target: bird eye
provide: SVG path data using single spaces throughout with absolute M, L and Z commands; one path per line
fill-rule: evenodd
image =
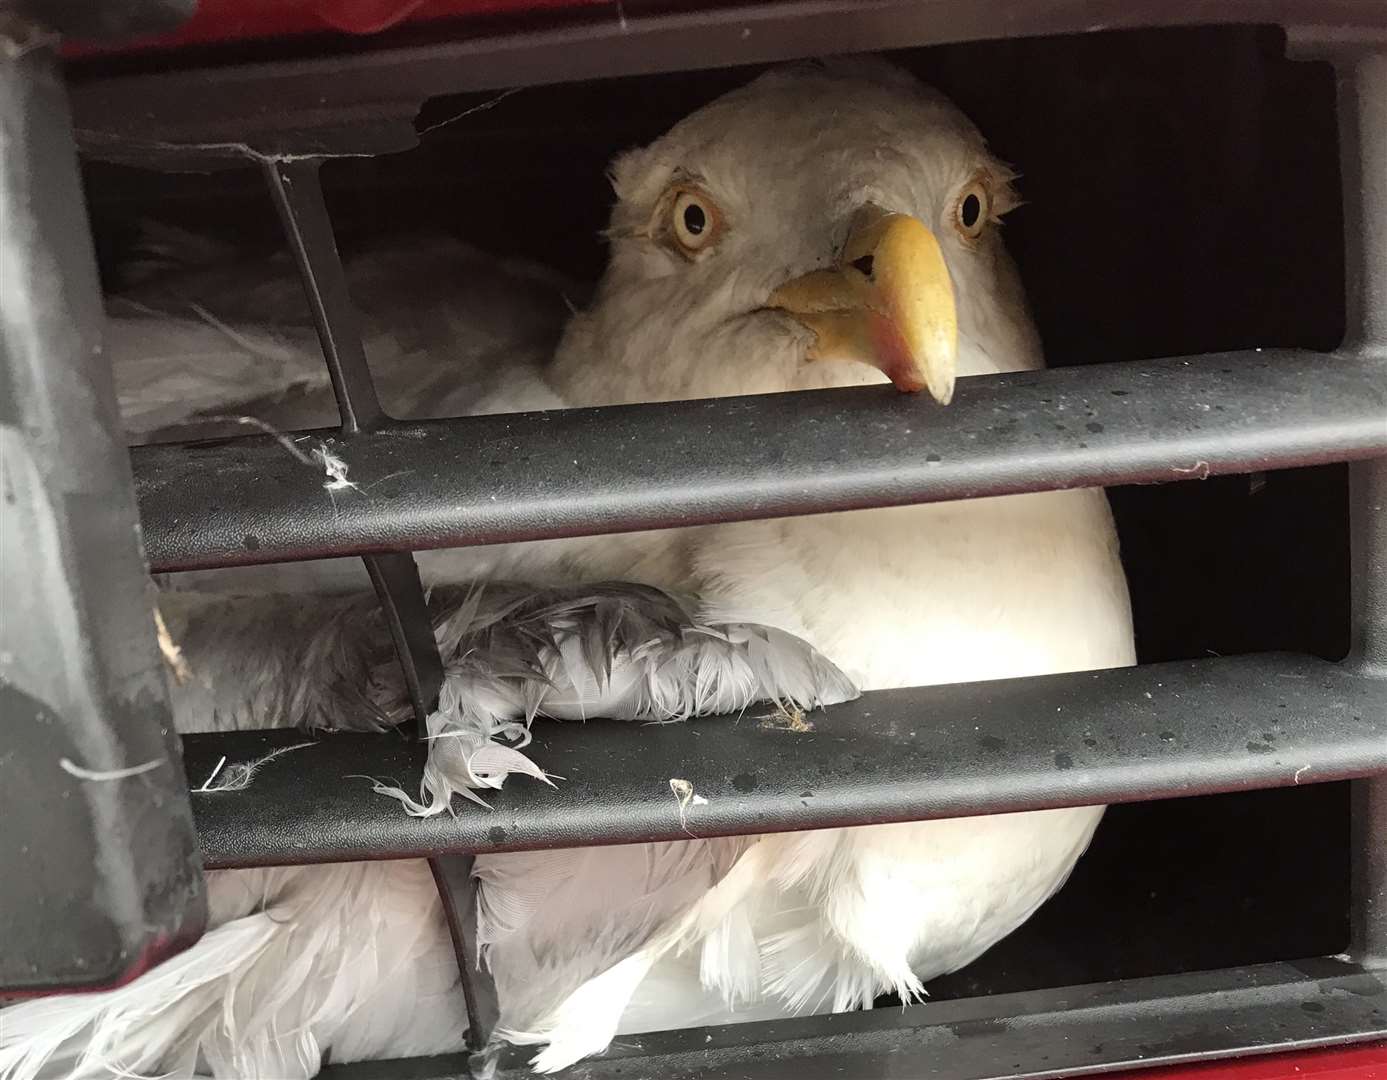
M 693 255 L 709 247 L 716 237 L 720 228 L 720 218 L 716 207 L 708 197 L 699 191 L 685 189 L 678 191 L 672 205 L 670 227 L 674 239 L 685 253 Z
M 974 179 L 961 191 L 955 206 L 955 226 L 965 239 L 974 240 L 980 235 L 991 216 L 990 194 L 986 185 L 981 179 Z

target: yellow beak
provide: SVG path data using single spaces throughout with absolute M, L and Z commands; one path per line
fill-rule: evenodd
M 858 214 L 837 266 L 829 270 L 816 270 L 780 285 L 771 295 L 767 306 L 788 312 L 817 335 L 808 353 L 809 359 L 865 362 L 884 372 L 898 389 L 910 393 L 925 389 L 942 405 L 951 401 L 957 368 L 957 316 L 952 284 L 939 242 L 919 219 L 866 206 Z

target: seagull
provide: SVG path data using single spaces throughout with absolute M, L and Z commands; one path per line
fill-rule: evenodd
M 921 429 L 969 377 L 1043 367 L 1041 346 L 1001 236 L 1003 216 L 1017 204 L 1012 175 L 965 116 L 943 97 L 885 62 L 853 59 L 779 67 L 694 113 L 651 144 L 614 162 L 609 264 L 588 305 L 567 322 L 552 359 L 466 404 L 469 412 L 652 401 L 881 384 L 919 395 Z M 1064 881 L 1098 826 L 1103 807 L 1079 807 L 985 817 L 478 859 L 482 937 L 501 1001 L 501 1036 L 538 1047 L 532 1067 L 550 1073 L 603 1050 L 618 1033 L 870 1007 L 883 992 L 918 1001 L 929 978 L 961 968 L 1024 922 Z M 431 584 L 499 579 L 544 588 L 624 580 L 695 599 L 702 624 L 770 626 L 807 644 L 864 690 L 1121 667 L 1135 662 L 1130 607 L 1111 514 L 1102 490 L 1077 490 L 421 554 L 421 572 Z M 200 967 L 172 969 L 213 985 L 225 1026 L 160 1012 L 157 1058 L 227 1076 L 311 1076 L 321 1061 L 437 1052 L 462 1046 L 460 1009 L 445 928 L 422 863 L 296 868 L 210 876 L 214 928 L 203 940 Z M 257 976 L 243 981 L 249 939 L 264 944 Z M 351 587 L 309 571 L 294 587 Z M 301 951 L 304 939 L 320 945 L 321 971 Z M 428 350 L 446 359 L 446 340 Z

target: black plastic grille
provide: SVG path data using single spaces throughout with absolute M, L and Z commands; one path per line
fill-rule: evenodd
M 265 438 L 136 449 L 131 460 L 146 549 L 156 571 L 347 555 L 366 557 L 421 716 L 437 691 L 437 664 L 411 550 L 1119 483 L 1148 483 L 1351 460 L 1355 650 L 1342 664 L 1274 654 L 1027 680 L 882 692 L 834 709 L 803 737 L 706 721 L 719 735 L 692 748 L 693 730 L 535 728 L 545 762 L 574 778 L 558 793 L 508 786 L 491 815 L 414 821 L 337 778 L 351 772 L 418 770 L 421 748 L 391 736 L 333 738 L 306 752 L 309 779 L 268 770 L 247 799 L 200 800 L 191 806 L 206 866 L 241 866 L 419 855 L 432 857 L 465 955 L 468 853 L 917 819 L 1368 777 L 1355 786 L 1354 950 L 1350 962 L 1320 961 L 961 1003 L 932 1015 L 842 1017 L 643 1038 L 588 1068 L 588 1075 L 775 1076 L 782 1059 L 801 1077 L 890 1072 L 901 1053 L 949 1078 L 1050 1074 L 1383 1036 L 1387 1027 L 1387 349 L 1387 12 L 1373 5 L 1268 2 L 1226 6 L 1219 18 L 1277 18 L 1303 47 L 1339 48 L 1350 336 L 1338 354 L 1258 351 L 971 380 L 949 411 L 867 390 L 395 425 L 381 414 L 358 341 L 312 156 L 411 145 L 410 117 L 428 94 L 605 73 L 756 60 L 890 44 L 1081 28 L 1106 19 L 1143 24 L 1211 17 L 1205 5 L 1092 4 L 1072 17 L 1033 3 L 1007 23 L 962 4 L 771 5 L 740 16 L 648 16 L 617 33 L 590 27 L 358 59 L 340 57 L 91 82 L 76 89 L 83 143 L 108 156 L 177 166 L 248 155 L 261 161 L 304 278 L 344 418 L 344 431 L 321 434 L 364 484 L 411 470 L 434 478 L 426 488 L 400 480 L 399 500 L 328 503 L 320 481 Z M 146 806 L 94 786 L 66 785 L 90 812 L 69 820 L 5 792 L 16 861 L 57 822 L 112 901 L 107 907 L 53 902 L 94 885 L 55 859 L 0 884 L 0 909 L 42 945 L 0 956 L 0 987 L 93 985 L 131 975 L 195 935 L 201 921 L 184 779 L 173 754 Z M 0 196 L 7 234 L 39 273 L 56 260 L 88 323 L 100 317 L 72 181 L 70 133 L 51 56 L 42 47 L 3 58 L 6 178 L 50 177 L 47 190 L 9 182 Z M 53 439 L 66 414 L 43 407 L 63 380 L 84 380 L 114 423 L 111 383 L 67 324 L 6 311 L 2 416 L 61 502 L 75 494 L 127 500 L 103 521 L 132 528 L 127 478 L 102 472 L 104 444 Z M 0 768 L 37 774 L 51 765 L 54 729 L 96 763 L 144 760 L 167 716 L 155 690 L 139 711 L 109 697 L 116 674 L 68 639 L 69 694 L 6 703 L 26 734 L 0 742 Z M 54 625 L 70 615 L 91 639 L 117 607 L 90 599 L 111 575 L 74 512 L 34 548 L 75 586 L 45 597 Z M 260 755 L 282 732 L 185 737 L 185 761 L 196 783 L 218 760 Z M 674 759 L 711 799 L 706 814 L 679 821 L 663 783 Z M 464 1075 L 461 1060 L 335 1068 L 340 1077 Z M 369 122 L 346 125 L 321 115 L 321 85 L 333 77 Z M 139 624 L 133 545 L 121 540 L 128 635 L 153 648 Z M 949 734 L 963 715 L 1005 748 L 963 753 Z M 485 1033 L 487 991 L 463 955 L 474 1039 Z M 835 771 L 834 732 L 852 729 L 862 767 Z M 897 721 L 906 714 L 933 718 L 902 750 Z M 475 468 L 480 445 L 512 447 L 502 467 Z M 1006 721 L 1023 702 L 1046 718 L 1017 734 Z M 1046 415 L 1060 401 L 1077 423 L 1058 431 Z M 1006 1059 L 1065 1049 L 1026 1071 Z M 650 446 L 637 465 L 616 445 Z

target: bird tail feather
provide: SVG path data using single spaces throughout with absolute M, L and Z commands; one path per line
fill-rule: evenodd
M 386 1047 L 404 1047 L 423 1054 L 456 1050 L 466 1024 L 447 1021 L 463 1015 L 456 993 L 457 970 L 449 964 L 430 972 L 420 962 L 446 948 L 446 935 L 426 863 L 342 864 L 254 872 L 230 871 L 209 876 L 212 915 L 228 919 L 190 948 L 122 987 L 101 993 L 52 996 L 0 1009 L 0 1080 L 94 1080 L 157 1074 L 161 1080 L 187 1080 L 206 1071 L 217 1077 L 255 1077 L 300 1080 L 318 1073 L 326 1046 L 341 1060 L 377 1055 Z M 256 900 L 257 885 L 267 898 Z
M 326 370 L 300 340 L 259 327 L 231 327 L 197 305 L 175 315 L 152 309 L 134 301 L 117 299 L 110 300 L 104 334 L 105 350 L 114 371 L 123 424 L 128 434 L 142 440 L 166 428 L 176 431 L 195 416 L 242 412 L 250 408 L 248 387 L 267 399 L 327 384 Z
M 723 878 L 683 915 L 676 919 L 650 939 L 645 946 L 571 992 L 546 1019 L 531 1032 L 503 1031 L 501 1037 L 519 1044 L 548 1044 L 530 1062 L 536 1072 L 555 1072 L 607 1047 L 616 1035 L 625 1012 L 639 986 L 657 962 L 669 954 L 686 951 L 715 933 L 763 881 L 766 873 L 764 844 L 757 843 L 748 848 Z
M 250 972 L 282 929 L 265 911 L 212 930 L 195 946 L 124 987 L 103 993 L 54 996 L 20 1003 L 0 1011 L 0 1078 L 7 1080 L 37 1080 L 138 1074 L 164 1068 L 171 1078 L 192 1078 L 197 1062 L 196 1046 L 185 1037 L 190 1030 L 217 1024 L 227 984 Z

